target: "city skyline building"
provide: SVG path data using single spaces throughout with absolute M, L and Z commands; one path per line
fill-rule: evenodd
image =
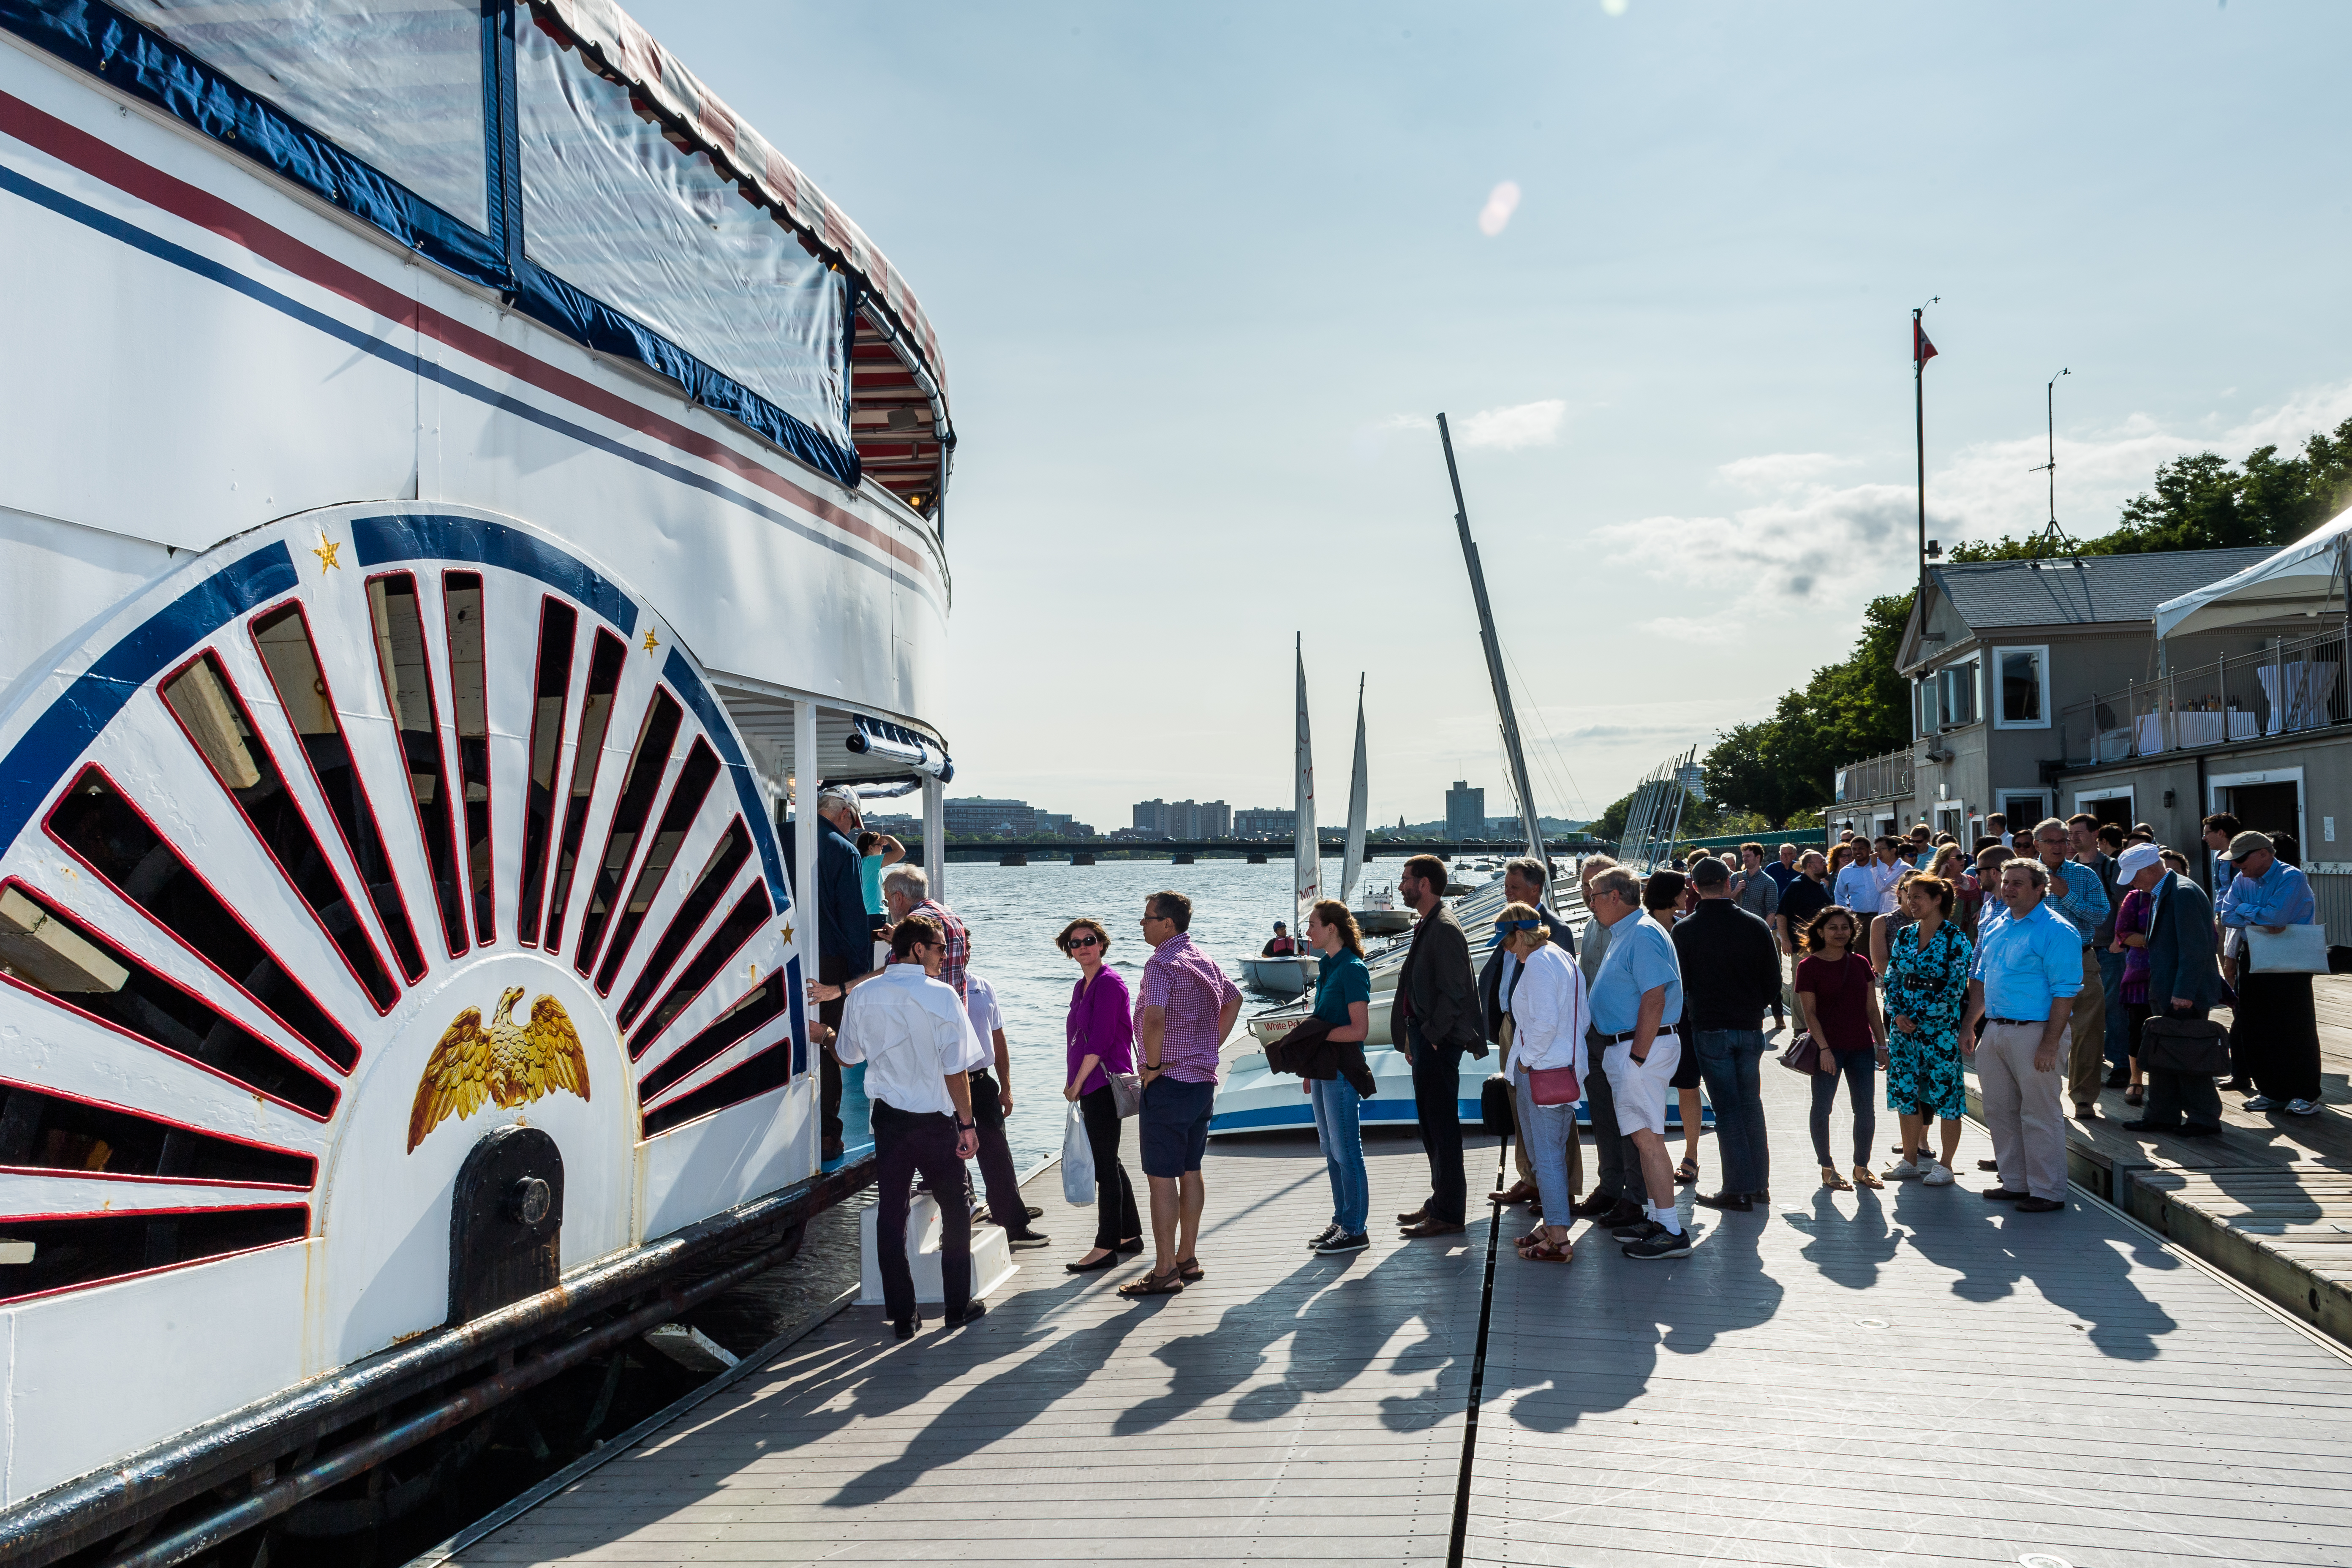
M 1465 780 L 1456 780 L 1445 795 L 1446 837 L 1456 840 L 1487 837 L 1484 787 L 1470 786 Z

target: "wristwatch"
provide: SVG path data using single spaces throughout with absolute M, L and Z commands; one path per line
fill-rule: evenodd
M 958 1131 L 976 1131 L 976 1122 L 967 1121 L 960 1121 L 956 1123 Z

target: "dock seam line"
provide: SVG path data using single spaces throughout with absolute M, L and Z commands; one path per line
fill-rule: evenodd
M 1462 1568 L 1465 1559 L 1469 1501 L 1474 1475 L 1475 1455 L 1489 1334 L 1496 1257 L 1504 1205 L 1490 1201 L 1490 1216 L 1478 1323 L 1465 1408 L 1465 1423 L 1447 1559 L 1448 1568 Z M 1500 1139 L 1495 1188 L 1501 1191 L 1509 1164 L 1510 1134 Z

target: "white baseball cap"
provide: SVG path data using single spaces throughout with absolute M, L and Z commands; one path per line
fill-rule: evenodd
M 2161 853 L 2156 846 L 2143 843 L 2131 846 L 2124 850 L 2117 859 L 2117 875 L 2119 880 L 2129 881 L 2147 868 L 2162 866 Z

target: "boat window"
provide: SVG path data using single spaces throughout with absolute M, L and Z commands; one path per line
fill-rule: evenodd
M 597 300 L 624 311 L 720 373 L 740 382 L 845 449 L 849 447 L 845 374 L 846 283 L 702 154 L 672 144 L 659 121 L 634 107 L 630 90 L 538 26 L 518 26 L 517 93 L 525 244 L 528 258 Z
M 128 901 L 141 909 L 258 1002 L 322 1057 L 347 1071 L 358 1061 L 358 1045 L 297 981 L 100 769 L 85 767 L 49 815 L 47 829 Z
M 461 782 L 466 876 L 471 894 L 477 942 L 488 945 L 496 940 L 491 833 L 490 773 L 486 686 L 483 584 L 479 574 L 452 572 L 445 575 L 445 602 L 459 778 Z
M 598 776 L 615 694 L 625 657 L 625 645 L 608 632 L 599 630 L 593 647 L 568 793 L 565 820 L 546 922 L 544 943 L 551 950 L 559 946 L 588 813 Z
M 7 1239 L 32 1245 L 30 1262 L 0 1265 L 0 1302 L 300 1239 L 309 1230 L 308 1206 L 297 1205 L 154 1214 L 113 1214 L 68 1219 L 8 1220 Z
M 764 882 L 754 882 L 646 1019 L 642 1027 L 631 1037 L 627 1046 L 633 1060 L 642 1055 L 716 976 L 719 971 L 749 942 L 773 911 Z
M 258 1092 L 321 1119 L 331 1112 L 337 1097 L 332 1087 L 20 883 L 0 888 L 0 974 L 80 1013 L 98 1018 L 163 1049 L 199 1063 Z
M 598 994 L 608 995 L 654 898 L 657 895 L 678 849 L 703 806 L 719 772 L 718 758 L 707 742 L 698 737 L 672 791 L 618 921 L 597 979 Z
M 398 990 L 307 817 L 291 796 L 271 753 L 257 733 L 242 700 L 216 656 L 207 653 L 161 685 L 162 697 L 287 878 L 342 954 L 380 1013 L 390 1009 Z
M 618 1013 L 616 1021 L 626 1030 L 644 1009 L 672 966 L 750 858 L 752 845 L 741 817 L 737 817 L 709 858 L 686 900 L 681 903 Z
M 308 1188 L 315 1182 L 316 1162 L 309 1156 L 239 1142 L 109 1106 L 74 1100 L 19 1086 L 0 1084 L 0 1167 L 120 1175 L 162 1176 L 194 1182 L 232 1182 Z
M 478 231 L 488 229 L 481 7 L 476 0 L 110 0 L 120 10 Z
M 708 1062 L 748 1037 L 762 1026 L 784 1013 L 788 1001 L 783 971 L 773 972 L 731 1007 L 685 1043 L 644 1078 L 639 1084 L 639 1101 L 654 1099 Z
M 356 769 L 305 619 L 298 605 L 289 604 L 254 618 L 253 637 L 289 722 L 299 737 L 313 775 L 362 879 L 400 966 L 412 984 L 425 973 L 421 949 L 390 863 L 366 788 Z
M 656 688 L 635 742 L 588 898 L 576 950 L 575 966 L 583 975 L 591 970 L 622 882 L 635 857 L 639 837 L 650 812 L 684 715 L 681 707 L 667 689 Z
M 577 623 L 576 612 L 557 599 L 543 600 L 536 671 L 519 918 L 520 940 L 524 945 L 536 945 L 545 889 L 546 864 L 553 820 L 557 763 L 562 745 Z
M 452 811 L 415 577 L 404 573 L 369 581 L 369 606 L 381 677 L 403 752 L 404 769 L 423 839 L 448 951 L 453 957 L 463 953 L 468 946 L 457 870 Z

